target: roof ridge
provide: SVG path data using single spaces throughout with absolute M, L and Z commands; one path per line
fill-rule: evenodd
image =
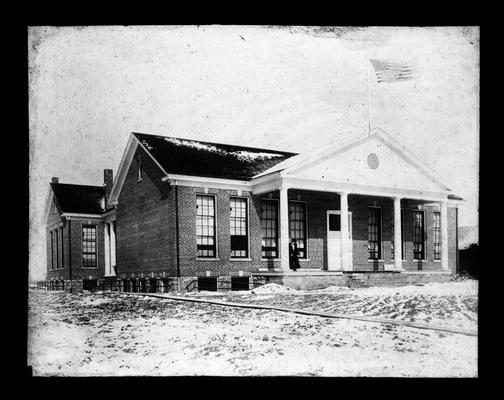
M 51 186 L 56 185 L 60 185 L 75 186 L 88 187 L 97 188 L 101 189 L 105 187 L 105 185 L 89 185 L 81 184 L 69 183 L 65 183 L 57 182 L 59 183 L 54 182 L 50 182 L 50 184 Z

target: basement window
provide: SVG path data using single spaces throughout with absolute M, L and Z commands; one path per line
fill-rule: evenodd
M 83 290 L 87 290 L 91 291 L 92 290 L 96 290 L 98 285 L 98 281 L 95 279 L 90 279 L 92 280 L 86 279 L 88 280 L 83 280 Z
M 231 277 L 231 291 L 249 290 L 249 277 Z
M 198 291 L 217 291 L 217 277 L 198 277 Z

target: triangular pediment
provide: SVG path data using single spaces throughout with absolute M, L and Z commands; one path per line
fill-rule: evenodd
M 327 151 L 318 157 L 285 169 L 281 175 L 331 182 L 349 183 L 359 185 L 387 187 L 402 189 L 411 189 L 420 191 L 441 192 L 450 190 L 436 176 L 408 152 L 391 141 L 387 136 L 380 132 L 358 140 L 345 147 Z
M 44 223 L 48 223 L 49 221 L 55 214 L 60 215 L 60 211 L 58 207 L 56 198 L 52 189 L 49 187 L 46 198 L 43 214 L 43 219 Z

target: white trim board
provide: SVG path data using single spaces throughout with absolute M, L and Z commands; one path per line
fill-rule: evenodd
M 109 204 L 113 205 L 117 204 L 117 201 L 128 171 L 132 160 L 139 142 L 134 136 L 133 134 L 130 134 L 127 144 L 116 175 L 109 197 Z
M 252 186 L 250 182 L 241 180 L 236 180 L 193 176 L 174 174 L 168 174 L 160 180 L 164 182 L 168 182 L 173 185 L 196 187 L 223 189 L 252 192 Z

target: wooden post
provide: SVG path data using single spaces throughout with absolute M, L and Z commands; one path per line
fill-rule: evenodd
M 282 270 L 287 271 L 289 270 L 289 231 L 288 208 L 288 188 L 284 187 L 280 187 L 280 200 L 279 204 L 280 212 L 280 248 L 281 266 Z
M 402 264 L 402 241 L 401 234 L 402 230 L 401 221 L 401 197 L 395 197 L 394 200 L 394 269 L 398 271 L 403 271 Z
M 349 232 L 349 227 L 348 220 L 349 222 L 348 203 L 348 193 L 344 192 L 340 192 L 340 211 L 341 243 L 341 260 L 342 270 L 346 271 L 350 271 L 354 268 L 350 265 L 349 248 L 350 243 Z
M 443 201 L 440 203 L 441 233 L 441 253 L 442 269 L 446 271 L 450 270 L 449 269 L 448 260 L 448 218 L 447 213 L 448 209 L 447 207 L 447 203 Z

